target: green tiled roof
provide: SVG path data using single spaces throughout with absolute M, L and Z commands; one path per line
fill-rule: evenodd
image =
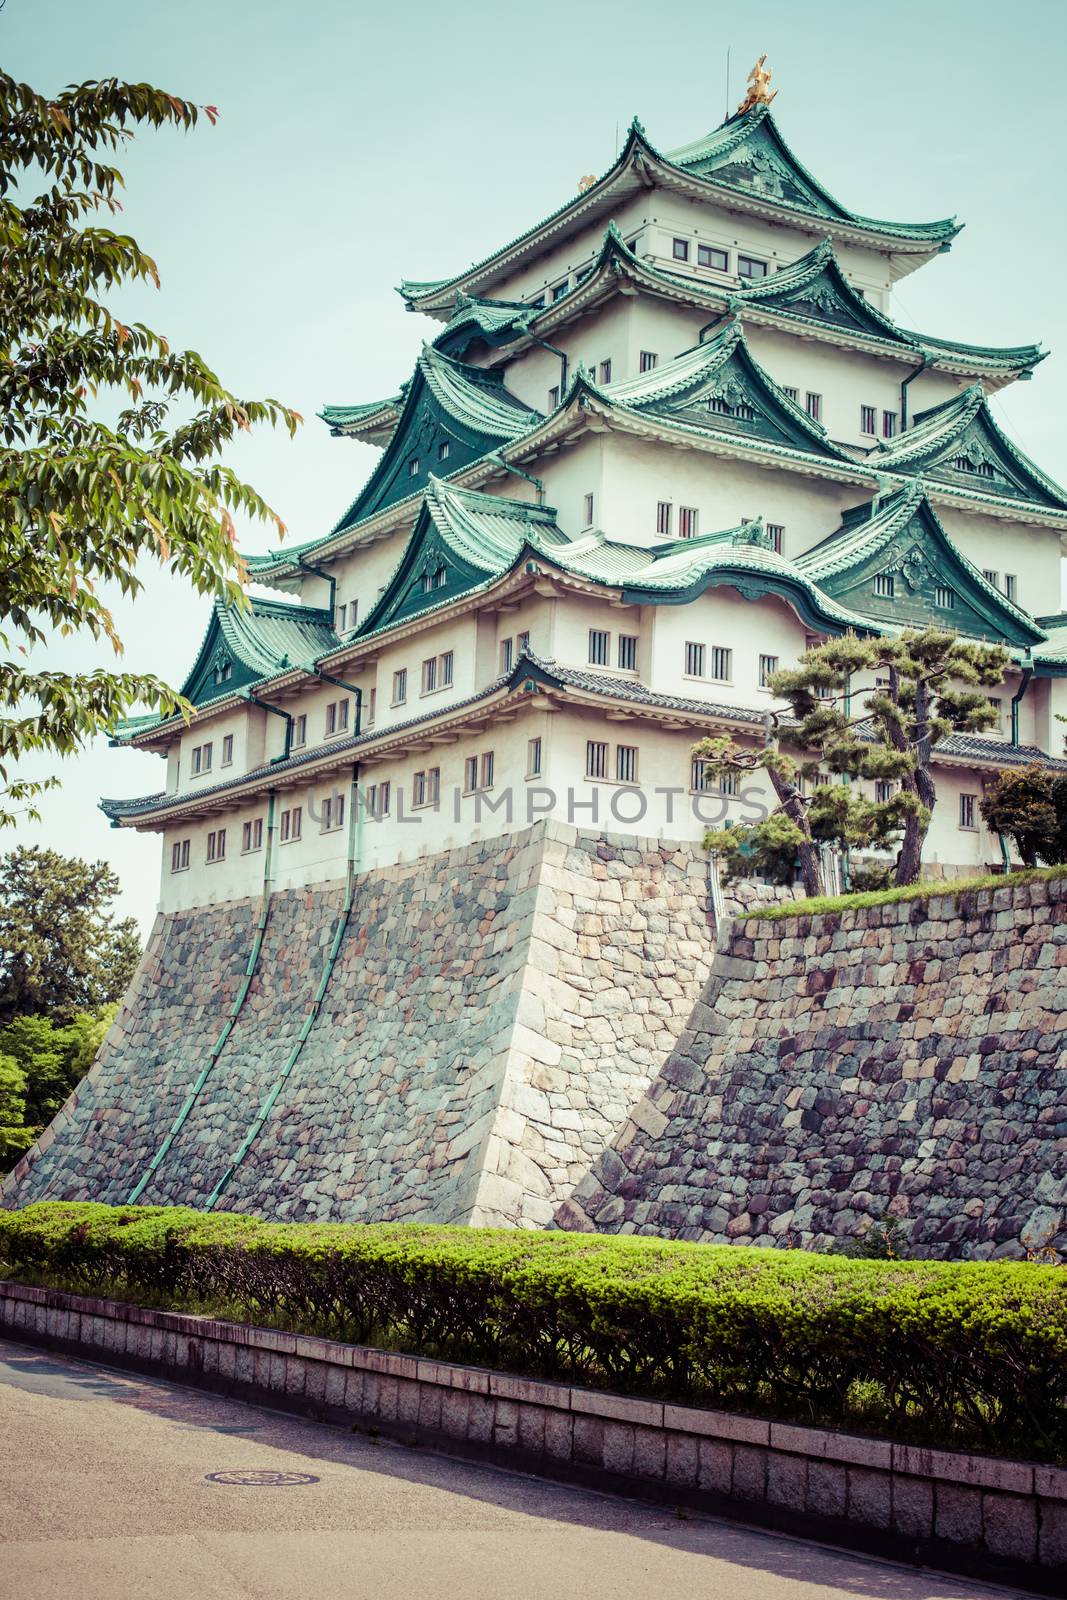
M 382 400 L 357 405 L 339 406 L 324 406 L 318 416 L 329 425 L 333 434 L 356 436 L 375 418 L 382 417 L 381 427 L 397 420 L 404 395 L 403 389 L 395 395 Z
M 785 144 L 766 106 L 759 106 L 744 115 L 732 117 L 712 134 L 665 155 L 651 144 L 635 118 L 620 156 L 590 188 L 572 197 L 551 214 L 463 272 L 434 281 L 403 279 L 397 289 L 411 307 L 443 298 L 447 291 L 471 279 L 483 279 L 499 259 L 532 245 L 544 232 L 558 232 L 558 223 L 569 213 L 593 218 L 615 202 L 616 190 L 632 191 L 658 171 L 666 183 L 673 177 L 707 183 L 709 200 L 722 188 L 808 223 L 817 220 L 933 251 L 947 248 L 960 229 L 953 218 L 927 223 L 892 223 L 851 212 L 834 199 L 797 160 Z
M 1045 637 L 1032 618 L 985 578 L 952 541 L 929 502 L 922 478 L 882 500 L 873 500 L 847 512 L 839 529 L 797 558 L 797 567 L 824 591 L 888 625 L 937 625 L 979 638 L 994 638 L 1018 647 L 1029 647 Z M 890 576 L 894 592 L 880 595 L 875 579 Z M 939 604 L 938 593 L 946 588 L 952 595 L 950 607 Z
M 983 494 L 1029 500 L 1058 509 L 1067 509 L 1067 494 L 1007 438 L 994 419 L 981 384 L 976 382 L 954 398 L 917 415 L 912 426 L 892 440 L 880 441 L 872 458 L 881 467 L 910 473 L 922 472 L 962 488 Z M 962 459 L 970 461 L 970 468 L 959 468 L 953 464 Z
M 858 214 L 843 206 L 798 160 L 782 137 L 769 106 L 761 104 L 742 114 L 735 114 L 706 136 L 667 153 L 664 159 L 673 165 L 723 185 L 740 188 L 754 197 L 795 210 L 810 212 L 875 233 L 947 246 L 960 230 L 955 217 L 922 223 L 894 223 Z

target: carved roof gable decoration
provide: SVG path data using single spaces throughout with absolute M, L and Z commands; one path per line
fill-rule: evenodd
M 753 420 L 755 413 L 750 392 L 735 372 L 724 371 L 710 387 L 706 396 L 706 403 L 709 410 L 717 415 L 732 415 L 741 420 Z
M 888 553 L 889 559 L 882 569 L 883 574 L 901 577 L 910 592 L 921 593 L 944 582 L 942 574 L 919 543 L 911 542 L 905 536 Z M 907 535 L 913 531 L 909 526 Z

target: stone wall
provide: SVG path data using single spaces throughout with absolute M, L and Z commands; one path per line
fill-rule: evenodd
M 669 1054 L 706 979 L 713 948 L 704 858 L 652 840 L 590 835 L 547 821 L 527 831 L 363 876 L 322 1009 L 258 1137 L 219 1200 L 220 1207 L 288 1219 L 405 1219 L 543 1225 L 589 1167 Z M 90 1075 L 1 1191 L 7 1206 L 47 1197 L 126 1201 L 193 1090 L 244 975 L 260 903 L 247 901 L 160 918 L 126 1003 Z M 230 1037 L 141 1201 L 203 1205 L 232 1161 L 297 1040 L 321 980 L 343 900 L 343 885 L 274 894 L 256 976 Z
M 819 1245 L 863 1231 L 871 1218 L 899 1217 L 910 1249 L 929 1256 L 1006 1256 L 1045 1246 L 1067 1247 L 1067 877 L 1021 887 L 943 895 L 847 912 L 773 920 L 749 918 L 725 928 L 708 983 L 669 1059 L 612 1143 L 556 1215 L 560 1226 L 745 1243 Z
M 6 1282 L 0 1283 L 0 1330 L 12 1338 L 197 1386 L 418 1445 L 736 1519 L 891 1556 L 893 1560 L 956 1570 L 1062 1597 L 1067 1573 L 1067 1468 L 941 1450 L 607 1392 L 275 1330 Z

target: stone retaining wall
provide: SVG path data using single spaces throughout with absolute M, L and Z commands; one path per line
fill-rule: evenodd
M 670 1058 L 616 1137 L 556 1216 L 562 1227 L 659 1234 L 688 1239 L 823 1247 L 885 1216 L 900 1218 L 907 1252 L 937 1256 L 999 1257 L 1067 1247 L 1067 877 L 1020 886 L 943 895 L 817 916 L 740 920 L 723 929 L 711 976 Z
M 376 1429 L 390 1436 L 537 1472 L 710 1511 L 919 1563 L 952 1568 L 1061 1595 L 1067 1582 L 1067 1469 L 899 1445 L 880 1440 L 624 1396 L 330 1341 L 3 1282 L 0 1286 L 0 1329 L 11 1337 L 171 1378 L 344 1425 Z
M 706 978 L 713 950 L 705 858 L 686 847 L 541 823 L 532 829 L 363 876 L 322 1009 L 265 1125 L 220 1199 L 221 1207 L 283 1219 L 398 1220 L 544 1225 L 621 1124 L 669 1053 Z M 128 998 L 89 1076 L 0 1190 L 9 1207 L 48 1197 L 123 1203 L 164 1139 L 204 1067 L 244 973 L 259 903 L 246 901 L 159 918 Z M 143 1202 L 203 1205 L 228 1167 L 291 1052 L 320 983 L 343 898 L 342 885 L 275 894 L 256 975 L 235 1028 L 161 1165 L 141 1195 Z

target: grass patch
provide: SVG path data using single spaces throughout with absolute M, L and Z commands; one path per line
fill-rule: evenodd
M 906 901 L 946 897 L 957 901 L 965 894 L 988 889 L 1013 888 L 1036 882 L 1047 882 L 1067 876 L 1067 864 L 1052 867 L 1022 870 L 1008 874 L 987 874 L 961 880 L 925 880 L 909 885 L 874 891 L 866 891 L 836 896 L 820 896 L 785 902 L 748 913 L 740 920 L 756 919 L 770 921 L 783 920 L 804 915 L 819 915 L 835 911 L 860 909 Z

